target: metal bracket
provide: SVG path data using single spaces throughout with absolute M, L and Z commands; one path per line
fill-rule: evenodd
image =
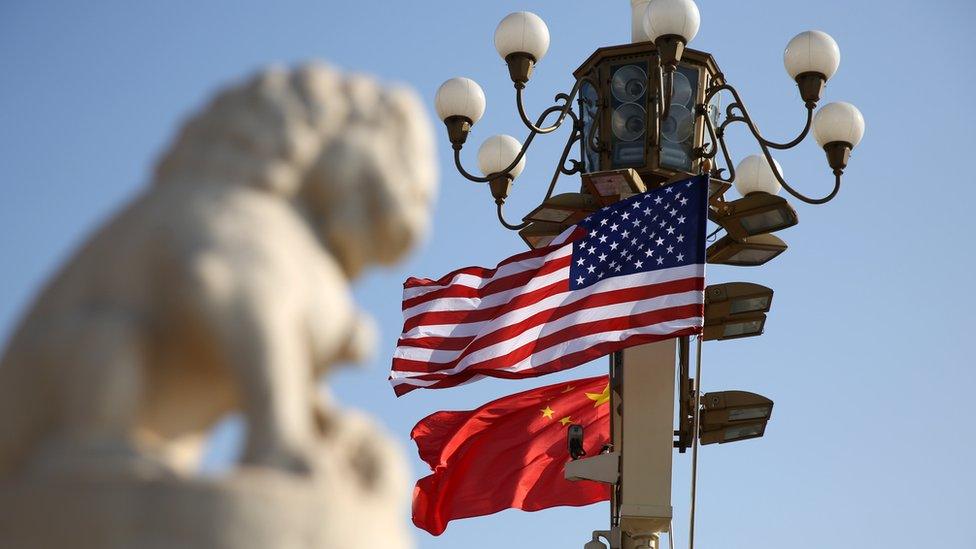
M 571 481 L 588 480 L 611 484 L 616 484 L 619 480 L 620 456 L 617 451 L 568 462 L 565 467 L 564 474 L 566 479 Z

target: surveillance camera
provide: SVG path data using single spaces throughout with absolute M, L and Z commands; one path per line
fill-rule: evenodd
M 578 424 L 571 424 L 568 429 L 568 445 L 569 453 L 572 459 L 577 460 L 586 454 L 583 448 L 583 441 L 584 433 L 583 426 Z

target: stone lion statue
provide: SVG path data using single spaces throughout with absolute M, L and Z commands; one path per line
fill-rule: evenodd
M 151 183 L 87 240 L 43 289 L 11 337 L 0 362 L 0 479 L 14 475 L 176 474 L 193 469 L 203 437 L 218 418 L 233 410 L 241 410 L 249 428 L 241 464 L 301 474 L 312 469 L 314 444 L 335 429 L 335 414 L 315 396 L 315 378 L 337 363 L 362 360 L 373 344 L 372 322 L 352 303 L 347 283 L 369 265 L 395 263 L 427 229 L 436 179 L 431 129 L 424 110 L 410 90 L 383 87 L 368 77 L 343 75 L 325 65 L 310 64 L 296 69 L 271 69 L 221 92 L 203 111 L 191 117 L 157 165 Z

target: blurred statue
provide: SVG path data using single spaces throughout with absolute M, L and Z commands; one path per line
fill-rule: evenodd
M 373 324 L 352 302 L 347 283 L 369 265 L 395 263 L 426 232 L 436 179 L 431 130 L 425 112 L 411 91 L 382 87 L 368 77 L 343 75 L 324 65 L 307 65 L 294 70 L 272 69 L 220 93 L 203 112 L 191 118 L 157 166 L 152 183 L 84 243 L 38 297 L 11 338 L 0 362 L 0 547 L 54 546 L 61 538 L 31 528 L 32 513 L 48 513 L 35 523 L 39 529 L 58 529 L 47 506 L 72 508 L 55 514 L 66 532 L 74 547 L 407 547 L 401 505 L 407 483 L 398 449 L 367 419 L 335 410 L 317 394 L 315 379 L 337 363 L 362 361 L 373 347 Z M 241 467 L 223 480 L 194 476 L 204 437 L 220 417 L 240 409 L 249 427 Z

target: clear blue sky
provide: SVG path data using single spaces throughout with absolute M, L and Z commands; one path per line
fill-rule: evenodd
M 701 456 L 698 545 L 729 548 L 913 547 L 976 548 L 976 535 L 968 523 L 976 482 L 971 392 L 976 380 L 969 338 L 976 327 L 972 247 L 964 233 L 974 201 L 970 151 L 976 8 L 969 1 L 831 0 L 811 2 L 699 0 L 703 24 L 693 47 L 712 52 L 770 138 L 791 137 L 801 123 L 802 105 L 782 66 L 782 49 L 795 32 L 813 28 L 833 34 L 843 51 L 840 69 L 826 90 L 825 100 L 850 100 L 864 112 L 868 131 L 853 157 L 840 196 L 826 207 L 796 206 L 802 223 L 782 234 L 791 246 L 787 253 L 761 269 L 709 268 L 710 282 L 741 280 L 763 283 L 776 289 L 773 311 L 762 338 L 706 344 L 704 389 L 746 389 L 775 399 L 774 418 L 762 439 L 704 449 Z M 183 119 L 220 85 L 267 64 L 317 58 L 415 86 L 430 104 L 437 86 L 447 77 L 466 75 L 482 83 L 488 98 L 487 116 L 476 127 L 470 149 L 495 132 L 523 137 L 507 72 L 491 43 L 495 25 L 506 13 L 524 9 L 539 13 L 551 28 L 552 45 L 526 92 L 531 110 L 538 112 L 556 92 L 569 89 L 571 71 L 597 47 L 630 41 L 628 1 L 454 1 L 412 2 L 0 2 L 0 340 L 5 340 L 30 297 L 74 245 L 146 182 L 152 162 Z M 502 394 L 604 370 L 604 362 L 526 382 L 484 381 L 454 390 L 416 392 L 396 401 L 386 382 L 388 362 L 399 328 L 399 285 L 407 275 L 438 276 L 458 266 L 492 263 L 524 248 L 516 236 L 497 227 L 488 189 L 462 180 L 451 167 L 447 138 L 439 131 L 442 177 L 433 235 L 407 262 L 395 269 L 372 272 L 357 285 L 356 296 L 381 324 L 382 346 L 367 369 L 338 374 L 331 385 L 343 403 L 378 415 L 411 456 L 414 476 L 426 474 L 407 437 L 414 422 L 435 409 L 469 409 Z M 607 504 L 526 514 L 516 511 L 453 523 L 440 539 L 416 531 L 420 548 L 579 547 L 593 530 L 606 527 Z M 538 138 L 511 198 L 511 213 L 524 214 L 541 197 L 564 138 Z M 794 185 L 812 194 L 825 193 L 830 183 L 825 159 L 812 140 L 778 158 Z M 678 544 L 686 543 L 688 454 L 675 456 L 674 502 Z M 232 457 L 240 429 L 231 422 L 221 431 L 207 458 L 216 468 Z M 757 152 L 739 129 L 731 144 L 738 157 Z

